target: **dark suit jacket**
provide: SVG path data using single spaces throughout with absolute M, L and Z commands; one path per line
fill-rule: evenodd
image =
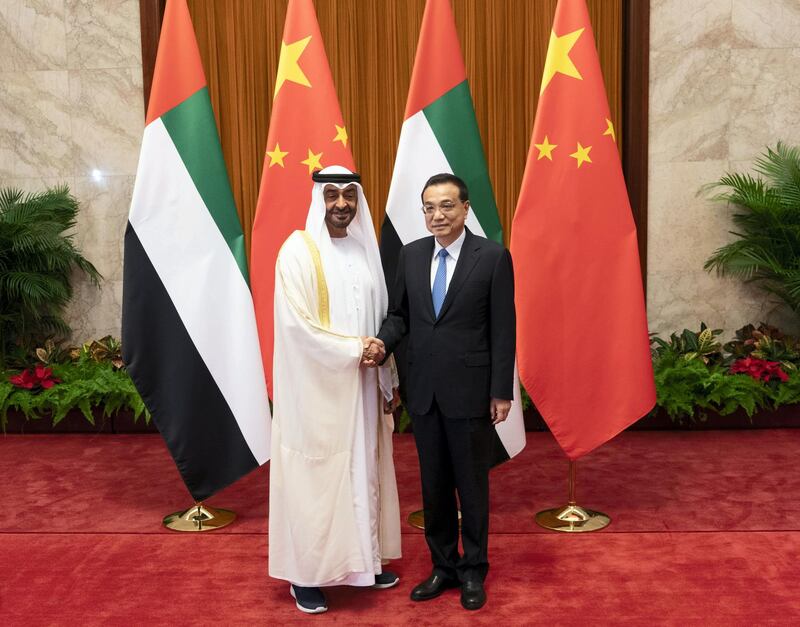
M 391 291 L 389 311 L 378 336 L 386 345 L 387 354 L 392 352 L 405 335 L 409 334 L 406 404 L 411 414 L 420 415 L 427 413 L 435 399 L 443 416 L 462 418 L 488 416 L 490 397 L 513 400 L 513 376 L 515 352 L 515 319 L 513 269 L 509 252 L 499 244 L 473 234 L 468 230 L 439 317 L 434 316 L 430 281 L 434 242 L 433 236 L 414 241 L 401 249 L 395 283 Z

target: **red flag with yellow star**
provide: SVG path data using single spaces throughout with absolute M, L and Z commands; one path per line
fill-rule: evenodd
M 273 306 L 275 264 L 280 247 L 293 230 L 304 229 L 310 203 L 312 184 L 311 175 L 313 171 L 332 165 L 340 165 L 355 171 L 353 158 L 318 24 L 312 0 L 290 0 L 288 5 L 275 86 L 267 145 L 252 236 L 251 261 L 251 283 L 265 373 L 272 396 Z
M 529 154 L 512 227 L 510 246 L 515 267 L 518 363 L 521 381 L 567 456 L 574 460 L 601 445 L 651 410 L 656 401 L 636 234 L 591 25 L 584 0 L 559 0 L 551 33 Z

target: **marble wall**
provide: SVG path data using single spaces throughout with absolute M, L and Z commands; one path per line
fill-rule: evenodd
M 651 331 L 667 333 L 687 327 L 698 328 L 701 320 L 713 327 L 725 328 L 728 334 L 747 323 L 766 320 L 798 332 L 800 323 L 795 316 L 760 290 L 735 279 L 722 278 L 703 270 L 703 263 L 716 248 L 733 240 L 729 207 L 708 201 L 699 189 L 728 171 L 747 171 L 764 148 L 780 140 L 800 145 L 800 0 L 651 0 L 648 268 L 647 302 Z
M 144 122 L 139 14 L 139 0 L 0 0 L 0 186 L 14 186 L 32 192 L 57 183 L 67 183 L 82 206 L 75 239 L 80 247 L 105 278 L 99 289 L 78 277 L 75 296 L 68 315 L 77 342 L 111 333 L 119 337 L 122 287 L 122 244 Z

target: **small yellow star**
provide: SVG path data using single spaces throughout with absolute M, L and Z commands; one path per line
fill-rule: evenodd
M 544 158 L 546 158 L 552 161 L 552 151 L 558 146 L 549 143 L 548 135 L 545 135 L 543 143 L 539 144 L 533 144 L 539 150 L 539 154 L 537 160 Z
M 345 147 L 347 146 L 348 136 L 345 126 L 339 126 L 335 124 L 335 127 L 337 132 L 335 136 L 332 141 L 340 141 Z
M 582 80 L 582 76 L 575 66 L 569 55 L 572 49 L 584 30 L 584 28 L 580 29 L 559 37 L 552 30 L 550 38 L 544 68 L 540 92 L 542 94 L 549 83 L 556 73 L 560 73 L 577 79 Z
M 315 154 L 309 147 L 308 152 L 308 156 L 306 160 L 301 161 L 301 163 L 307 165 L 309 169 L 309 175 L 316 169 L 323 169 L 323 165 L 321 163 L 322 152 Z
M 577 166 L 579 169 L 584 162 L 593 163 L 589 156 L 589 152 L 592 148 L 592 146 L 583 147 L 578 141 L 576 152 L 569 155 L 577 160 Z
M 302 54 L 311 40 L 311 35 L 301 40 L 288 44 L 282 41 L 276 80 L 276 84 L 273 99 L 275 99 L 285 81 L 291 81 L 307 87 L 311 87 L 310 83 L 299 65 L 299 59 Z
M 276 164 L 280 165 L 281 167 L 285 167 L 283 160 L 289 153 L 280 149 L 279 143 L 276 142 L 275 147 L 273 151 L 267 151 L 266 153 L 270 158 L 269 168 Z
M 611 136 L 612 140 L 616 143 L 616 136 L 613 124 L 609 119 L 606 119 L 607 127 L 607 128 L 603 134 L 605 136 Z

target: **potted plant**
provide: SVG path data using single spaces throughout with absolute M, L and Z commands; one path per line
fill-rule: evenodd
M 34 194 L 24 194 L 20 190 L 9 188 L 0 189 L 0 369 L 16 362 L 21 366 L 20 357 L 28 354 L 34 345 L 53 335 L 64 337 L 69 336 L 70 328 L 63 316 L 64 309 L 73 294 L 72 279 L 74 270 L 82 273 L 97 285 L 102 278 L 96 269 L 80 252 L 74 244 L 72 231 L 75 227 L 78 205 L 65 184 Z
M 735 209 L 732 217 L 736 230 L 731 232 L 737 239 L 715 251 L 705 263 L 705 269 L 717 271 L 721 275 L 735 276 L 756 284 L 764 290 L 778 297 L 796 313 L 800 315 L 800 148 L 788 146 L 779 142 L 774 150 L 770 148 L 754 162 L 754 170 L 761 176 L 755 177 L 748 174 L 729 173 L 703 190 L 719 190 L 711 199 L 732 204 Z

